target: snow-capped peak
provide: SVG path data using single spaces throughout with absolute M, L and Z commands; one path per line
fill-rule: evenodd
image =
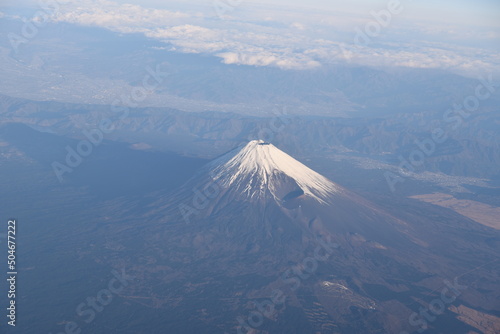
M 327 201 L 330 196 L 341 189 L 337 185 L 293 158 L 271 144 L 260 140 L 253 140 L 240 149 L 236 149 L 217 159 L 211 163 L 211 175 L 213 179 L 224 187 L 230 187 L 240 189 L 246 195 L 252 198 L 264 196 L 268 190 L 277 200 L 281 197 L 278 193 L 286 180 L 292 179 L 305 195 L 313 198 L 323 203 Z

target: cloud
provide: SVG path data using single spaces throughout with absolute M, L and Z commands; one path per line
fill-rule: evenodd
M 172 28 L 167 28 L 157 29 L 153 31 L 149 31 L 145 34 L 149 37 L 166 40 L 195 40 L 205 41 L 214 40 L 220 38 L 220 34 L 214 30 L 198 26 L 187 24 L 184 25 L 171 27 Z
M 137 5 L 127 4 L 119 4 L 115 2 L 104 0 L 84 0 L 82 1 L 70 1 L 70 3 L 62 7 L 54 21 L 73 23 L 88 26 L 97 26 L 119 32 L 145 32 L 152 28 L 163 26 L 173 23 L 180 19 L 185 19 L 191 16 L 181 12 L 175 12 L 166 10 L 145 8 Z
M 271 66 L 286 69 L 307 69 L 343 62 L 368 66 L 397 66 L 417 68 L 438 68 L 470 75 L 477 70 L 493 70 L 500 65 L 497 53 L 476 47 L 465 47 L 449 36 L 476 41 L 479 34 L 485 43 L 498 37 L 498 32 L 492 30 L 475 32 L 471 30 L 466 34 L 460 34 L 465 28 L 441 24 L 431 25 L 402 23 L 381 27 L 381 31 L 366 44 L 355 43 L 356 28 L 363 29 L 373 18 L 360 15 L 316 11 L 307 16 L 301 11 L 291 9 L 267 11 L 261 6 L 245 6 L 245 12 L 235 9 L 229 19 L 221 20 L 209 13 L 193 13 L 147 8 L 138 5 L 122 4 L 107 0 L 72 1 L 61 8 L 57 21 L 104 28 L 121 33 L 142 33 L 149 38 L 166 43 L 168 50 L 187 53 L 205 53 L 220 57 L 223 63 L 256 66 Z
M 295 22 L 291 24 L 290 27 L 298 30 L 304 30 L 306 29 L 306 25 L 299 22 Z
M 306 57 L 281 55 L 263 51 L 265 52 L 251 54 L 247 53 L 239 53 L 229 52 L 217 54 L 217 56 L 222 58 L 224 64 L 237 64 L 255 66 L 274 66 L 286 69 L 309 69 L 321 66 L 319 62 L 313 60 Z

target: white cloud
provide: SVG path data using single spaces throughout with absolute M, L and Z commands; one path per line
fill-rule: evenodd
M 313 60 L 306 57 L 279 55 L 264 51 L 264 52 L 252 54 L 248 53 L 238 53 L 230 52 L 217 54 L 217 56 L 222 58 L 224 64 L 236 64 L 256 66 L 274 66 L 286 69 L 308 69 L 322 66 L 319 62 Z
M 295 22 L 291 24 L 290 27 L 298 30 L 304 30 L 306 29 L 306 25 L 299 22 Z
M 123 33 L 142 33 L 146 36 L 169 44 L 168 49 L 187 53 L 207 53 L 221 58 L 223 63 L 257 66 L 272 66 L 284 69 L 308 69 L 327 64 L 349 61 L 354 64 L 373 66 L 399 66 L 419 68 L 440 68 L 469 74 L 476 69 L 484 70 L 498 68 L 500 61 L 497 55 L 479 48 L 466 48 L 455 43 L 426 42 L 425 37 L 436 41 L 438 36 L 445 40 L 451 36 L 459 36 L 463 28 L 443 25 L 409 25 L 392 23 L 387 27 L 382 27 L 380 34 L 370 39 L 370 43 L 361 45 L 354 43 L 355 28 L 363 28 L 370 18 L 360 15 L 323 12 L 317 11 L 307 15 L 300 11 L 268 11 L 262 6 L 239 8 L 229 20 L 216 20 L 212 14 L 191 13 L 159 9 L 145 8 L 137 5 L 123 4 L 107 0 L 72 1 L 63 7 L 55 20 L 89 26 L 97 26 Z M 489 30 L 489 34 L 479 34 L 485 39 L 498 37 L 498 32 Z M 475 39 L 477 34 L 470 32 L 460 37 Z
M 149 37 L 166 40 L 194 40 L 207 41 L 219 39 L 220 35 L 217 31 L 210 29 L 198 26 L 186 24 L 187 25 L 176 26 L 168 28 L 163 28 L 157 29 L 153 31 L 149 31 L 145 34 Z
M 190 17 L 187 13 L 175 12 L 166 10 L 145 8 L 137 5 L 125 4 L 119 4 L 115 2 L 104 0 L 85 0 L 83 1 L 70 1 L 70 3 L 62 7 L 55 20 L 89 26 L 97 26 L 120 32 L 146 32 L 149 28 L 153 28 L 170 25 L 180 19 L 185 19 Z

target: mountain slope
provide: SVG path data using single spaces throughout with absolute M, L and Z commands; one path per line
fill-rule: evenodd
M 216 229 L 220 232 L 225 231 L 230 238 L 237 233 L 237 247 L 250 248 L 256 243 L 287 243 L 291 235 L 297 236 L 297 241 L 289 246 L 299 250 L 303 249 L 301 238 L 329 237 L 343 244 L 349 234 L 362 233 L 368 240 L 389 245 L 404 244 L 411 248 L 411 244 L 422 243 L 408 234 L 409 228 L 407 224 L 384 212 L 362 198 L 345 189 L 317 173 L 269 143 L 255 140 L 241 146 L 214 160 L 201 169 L 193 178 L 172 195 L 162 195 L 152 206 L 151 219 L 169 224 L 173 222 L 199 226 L 203 229 Z
M 237 149 L 215 160 L 209 166 L 212 179 L 224 188 L 232 188 L 236 192 L 241 192 L 245 199 L 250 200 L 265 198 L 270 194 L 278 202 L 285 200 L 295 194 L 302 194 L 324 203 L 335 193 L 340 189 L 337 185 L 299 162 L 269 143 L 259 140 L 255 140 L 250 142 L 241 149 Z M 283 196 L 283 188 L 294 187 L 296 188 Z
M 234 333 L 368 333 L 380 331 L 397 334 L 402 330 L 414 330 L 407 317 L 422 306 L 418 301 L 432 299 L 443 280 L 450 280 L 464 273 L 472 273 L 471 282 L 481 277 L 481 289 L 494 293 L 496 252 L 493 245 L 499 234 L 455 217 L 446 220 L 438 215 L 427 219 L 411 208 L 402 209 L 405 219 L 400 219 L 318 174 L 270 144 L 259 141 L 253 141 L 218 158 L 201 168 L 198 173 L 175 192 L 160 192 L 154 195 L 154 200 L 138 208 L 128 204 L 119 217 L 115 206 L 111 207 L 116 219 L 103 227 L 101 244 L 115 243 L 116 251 L 106 256 L 107 263 L 120 263 L 132 268 L 142 282 L 131 297 L 164 315 L 169 327 L 185 333 L 197 332 L 189 329 L 195 325 L 209 333 L 229 332 Z M 238 319 L 254 311 L 256 301 L 270 300 L 274 290 L 286 296 L 286 303 L 276 307 L 273 315 L 261 325 L 244 330 Z M 469 287 L 469 293 L 465 296 L 467 305 L 484 305 L 484 309 L 494 308 L 493 300 Z M 472 330 L 447 310 L 443 321 L 434 323 L 438 332 L 450 326 L 463 329 L 462 333 Z M 434 220 L 442 220 L 455 226 L 437 224 Z

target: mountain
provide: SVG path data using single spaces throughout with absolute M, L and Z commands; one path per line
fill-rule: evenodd
M 221 333 L 388 333 L 415 332 L 427 325 L 427 333 L 486 333 L 499 314 L 498 250 L 500 233 L 446 209 L 399 196 L 371 202 L 333 181 L 345 183 L 346 176 L 330 165 L 327 179 L 284 152 L 285 144 L 251 141 L 209 161 L 194 160 L 106 141 L 60 186 L 50 166 L 51 160 L 64 158 L 64 145 L 76 146 L 76 140 L 14 124 L 0 126 L 0 166 L 2 173 L 16 177 L 2 179 L 4 211 L 23 212 L 18 217 L 25 227 L 25 240 L 32 248 L 23 247 L 25 289 L 19 297 L 33 326 L 24 332 L 64 332 L 65 321 L 75 320 L 84 330 L 94 333 Z M 89 296 L 100 296 L 117 271 L 134 278 L 123 291 L 117 293 L 103 311 L 97 306 L 95 319 L 88 324 L 88 312 L 74 314 L 76 308 Z M 431 312 L 436 300 L 446 302 L 444 311 Z M 50 300 L 51 308 L 39 309 L 39 300 Z M 17 198 L 30 198 L 33 204 L 26 208 Z M 55 233 L 40 237 L 47 228 Z M 450 294 L 450 283 L 457 293 Z M 59 210 L 47 210 L 55 205 Z
M 355 168 L 362 168 L 377 172 L 382 176 L 378 178 L 385 182 L 384 172 L 389 171 L 407 179 L 430 182 L 442 186 L 448 182 L 441 182 L 450 175 L 459 182 L 471 182 L 462 177 L 492 179 L 494 188 L 499 181 L 498 165 L 500 161 L 500 114 L 496 107 L 499 103 L 494 99 L 482 102 L 481 108 L 459 125 L 460 131 L 455 131 L 456 118 L 451 117 L 446 121 L 442 119 L 444 110 L 432 108 L 420 113 L 398 113 L 397 117 L 371 118 L 344 118 L 291 116 L 284 107 L 270 108 L 266 117 L 250 117 L 229 113 L 212 112 L 192 113 L 166 108 L 133 108 L 125 119 L 120 119 L 120 115 L 107 106 L 31 101 L 0 95 L 0 124 L 11 123 L 22 123 L 42 132 L 68 136 L 81 140 L 86 138 L 84 133 L 98 129 L 101 119 L 109 118 L 113 123 L 114 131 L 105 135 L 105 139 L 150 147 L 154 150 L 181 154 L 210 159 L 227 151 L 243 141 L 263 137 L 296 156 L 311 158 L 316 162 L 320 159 L 341 160 Z M 401 166 L 417 151 L 425 154 L 424 165 L 414 166 L 417 175 L 408 175 Z M 442 143 L 432 143 L 432 132 L 439 128 L 446 131 L 447 139 Z M 377 191 L 389 191 L 387 184 L 381 184 Z M 332 178 L 336 177 L 322 170 L 323 174 Z M 433 178 L 427 172 L 438 173 Z M 405 187 L 398 183 L 398 191 Z M 474 180 L 477 186 L 482 180 Z
M 174 332 L 193 333 L 200 331 L 207 333 L 365 333 L 383 330 L 390 333 L 428 328 L 439 332 L 446 328 L 458 328 L 457 333 L 466 333 L 474 328 L 447 308 L 439 312 L 444 316 L 440 321 L 432 322 L 418 314 L 420 309 L 435 298 L 450 280 L 457 287 L 467 287 L 468 292 L 458 299 L 458 288 L 455 306 L 465 305 L 484 315 L 496 309 L 495 301 L 486 294 L 498 295 L 495 270 L 498 260 L 495 249 L 499 233 L 457 216 L 442 217 L 429 208 L 432 219 L 423 216 L 412 207 L 401 208 L 396 216 L 320 175 L 268 142 L 252 141 L 217 158 L 200 169 L 190 180 L 173 192 L 158 192 L 138 203 L 127 202 L 108 205 L 110 209 L 93 245 L 102 245 L 96 254 L 107 254 L 98 261 L 128 267 L 140 282 L 126 298 L 149 308 L 151 314 L 162 317 L 162 323 Z
M 259 140 L 253 140 L 217 158 L 205 166 L 190 180 L 171 196 L 156 202 L 153 206 L 160 221 L 166 218 L 169 221 L 179 213 L 186 224 L 200 225 L 202 229 L 215 229 L 220 233 L 224 233 L 228 240 L 220 243 L 226 246 L 231 242 L 238 241 L 232 246 L 245 250 L 266 245 L 285 244 L 297 250 L 304 250 L 304 238 L 328 237 L 338 243 L 344 244 L 351 234 L 362 233 L 374 244 L 381 242 L 388 244 L 403 242 L 408 246 L 412 238 L 406 235 L 406 224 L 377 208 L 372 204 L 307 167 L 270 143 Z
M 236 149 L 215 160 L 207 166 L 209 170 L 208 174 L 212 177 L 213 181 L 219 184 L 222 188 L 231 190 L 231 197 L 250 201 L 261 200 L 274 200 L 278 205 L 303 195 L 316 200 L 322 203 L 326 203 L 330 197 L 340 190 L 340 187 L 291 157 L 271 144 L 259 139 L 250 142 L 242 148 Z

